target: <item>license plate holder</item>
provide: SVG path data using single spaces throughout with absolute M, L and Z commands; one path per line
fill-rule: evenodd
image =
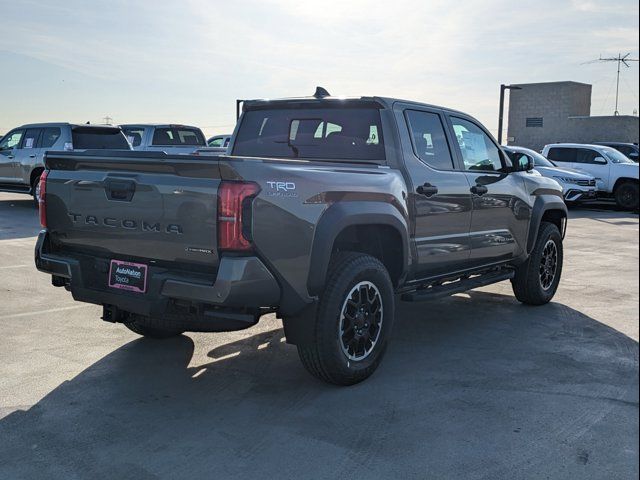
M 108 286 L 112 288 L 138 293 L 146 293 L 148 266 L 144 264 L 115 260 L 111 260 L 110 265 L 108 281 Z

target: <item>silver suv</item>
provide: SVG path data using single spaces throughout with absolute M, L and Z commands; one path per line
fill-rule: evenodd
M 0 191 L 32 194 L 37 205 L 39 198 L 39 185 L 40 175 L 44 169 L 43 161 L 45 152 L 50 150 L 61 151 L 106 149 L 131 150 L 130 146 L 119 127 L 107 126 L 79 125 L 66 123 L 43 123 L 24 125 L 8 132 L 0 141 Z

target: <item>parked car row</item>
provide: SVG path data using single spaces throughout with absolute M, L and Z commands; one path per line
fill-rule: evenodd
M 522 157 L 526 157 L 534 163 L 536 171 L 543 175 L 557 180 L 563 187 L 565 201 L 570 204 L 597 197 L 613 198 L 621 209 L 637 210 L 639 201 L 639 165 L 620 150 L 604 144 L 582 144 L 560 143 L 545 146 L 541 153 L 523 147 L 509 146 L 504 148 L 513 161 L 517 162 Z M 621 146 L 634 144 L 617 144 Z
M 39 200 L 39 187 L 40 175 L 44 169 L 44 152 L 49 151 L 122 150 L 150 151 L 163 152 L 170 154 L 186 154 L 219 155 L 225 152 L 231 136 L 223 135 L 207 139 L 199 128 L 192 126 L 168 124 L 126 124 L 119 126 L 59 123 L 39 123 L 23 125 L 0 137 L 0 191 L 31 194 L 36 204 Z

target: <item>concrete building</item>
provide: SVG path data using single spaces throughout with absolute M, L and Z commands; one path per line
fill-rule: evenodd
M 601 141 L 632 142 L 637 143 L 639 139 L 639 119 L 635 116 L 590 116 L 592 85 L 570 81 L 523 84 L 516 85 L 522 90 L 510 90 L 507 139 L 509 145 L 523 146 L 539 151 L 546 144 L 559 142 L 586 143 Z

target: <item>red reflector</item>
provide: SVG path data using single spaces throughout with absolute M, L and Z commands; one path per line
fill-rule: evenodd
M 246 251 L 251 249 L 251 240 L 247 238 L 243 234 L 243 227 L 251 227 L 243 224 L 251 220 L 244 218 L 243 205 L 246 199 L 254 196 L 261 190 L 257 184 L 249 182 L 232 182 L 224 181 L 220 183 L 218 191 L 218 246 L 220 250 Z
M 45 229 L 47 227 L 46 214 L 46 182 L 48 173 L 45 169 L 42 173 L 40 177 L 39 188 L 40 189 L 39 196 L 39 214 L 41 226 Z

